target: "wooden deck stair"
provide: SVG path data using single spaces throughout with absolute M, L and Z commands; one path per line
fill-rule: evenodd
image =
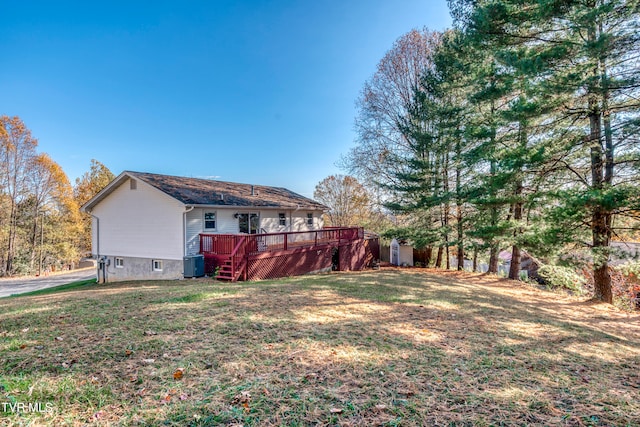
M 228 259 L 221 265 L 216 276 L 216 279 L 220 280 L 231 281 L 235 281 L 234 273 L 233 271 L 232 264 L 232 260 Z

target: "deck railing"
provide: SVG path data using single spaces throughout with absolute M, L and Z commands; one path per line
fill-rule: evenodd
M 234 256 L 251 255 L 272 251 L 284 251 L 293 249 L 340 243 L 363 238 L 364 234 L 363 228 L 355 227 L 336 228 L 338 227 L 310 231 L 256 234 L 251 235 L 241 234 L 200 234 L 200 254 L 231 255 L 238 246 L 241 240 L 245 238 L 244 247 L 244 253 L 240 254 L 238 249 Z

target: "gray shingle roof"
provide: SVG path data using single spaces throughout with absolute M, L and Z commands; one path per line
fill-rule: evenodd
M 125 174 L 139 179 L 187 205 L 204 205 L 227 206 L 282 208 L 322 210 L 327 209 L 325 205 L 281 187 L 272 187 L 195 178 L 181 177 L 148 173 L 126 171 Z

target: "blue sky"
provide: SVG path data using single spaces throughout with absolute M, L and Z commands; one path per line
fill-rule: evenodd
M 310 197 L 318 181 L 340 171 L 335 164 L 354 143 L 355 101 L 365 81 L 374 73 L 378 62 L 398 37 L 414 28 L 445 29 L 452 23 L 444 0 L 408 0 L 148 1 L 4 2 L 0 16 L 0 114 L 20 116 L 39 141 L 39 147 L 61 165 L 72 182 L 88 169 L 92 157 L 102 162 L 116 174 L 124 170 L 143 171 L 285 187 Z

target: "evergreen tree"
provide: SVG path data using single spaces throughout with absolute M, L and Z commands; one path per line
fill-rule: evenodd
M 607 302 L 612 300 L 610 275 L 608 265 L 610 240 L 615 231 L 612 220 L 614 215 L 629 212 L 638 200 L 637 176 L 632 174 L 638 163 L 638 90 L 640 77 L 638 67 L 638 1 L 620 0 L 584 0 L 578 1 L 552 0 L 529 2 L 515 0 L 483 1 L 455 1 L 466 32 L 483 41 L 504 67 L 512 66 L 515 73 L 527 78 L 540 99 L 547 101 L 535 109 L 531 117 L 520 116 L 528 122 L 536 117 L 545 124 L 532 135 L 527 127 L 527 138 L 538 142 L 543 141 L 544 169 L 545 182 L 539 187 L 555 198 L 548 217 L 562 227 L 551 227 L 559 241 L 580 241 L 581 225 L 586 225 L 590 231 L 595 283 L 595 298 Z M 512 108 L 511 113 L 517 113 L 519 108 Z

